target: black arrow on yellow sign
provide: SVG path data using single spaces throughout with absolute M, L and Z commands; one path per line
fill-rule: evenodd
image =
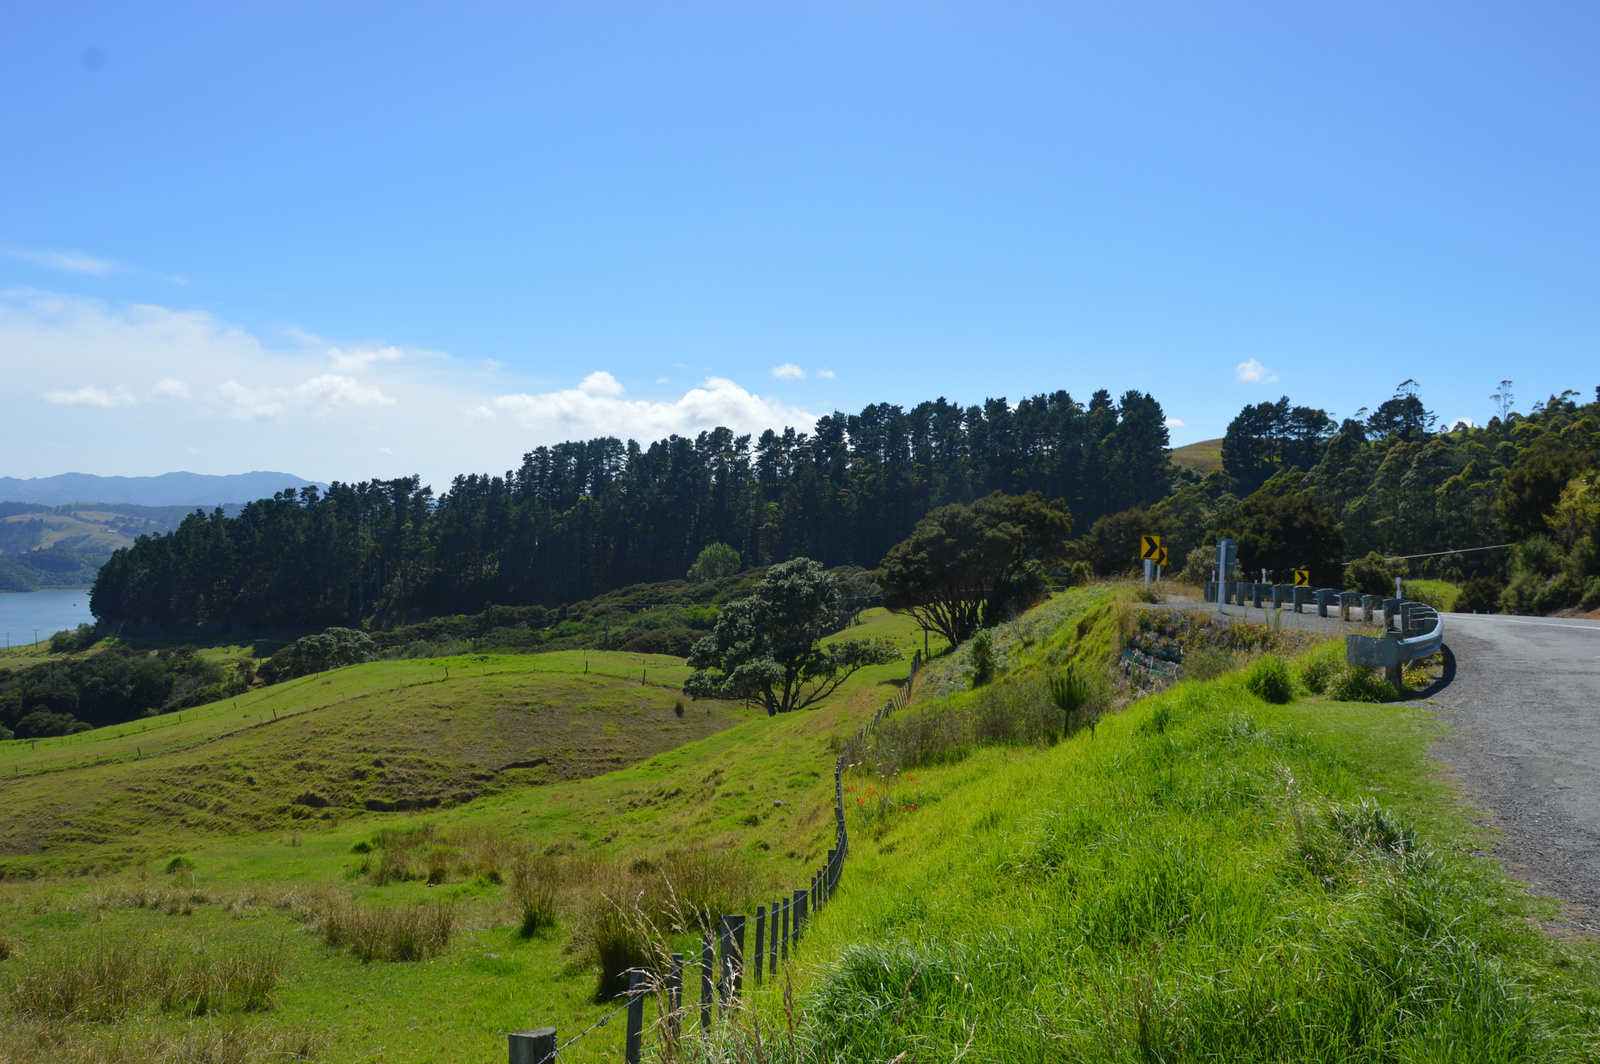
M 1154 558 L 1155 564 L 1159 566 L 1167 566 L 1169 554 L 1168 548 L 1161 546 L 1158 550 Z
M 1142 535 L 1141 539 L 1140 556 L 1141 560 L 1155 560 L 1161 551 L 1161 535 Z
M 1306 569 L 1298 569 L 1294 571 L 1293 587 L 1310 586 L 1310 572 Z

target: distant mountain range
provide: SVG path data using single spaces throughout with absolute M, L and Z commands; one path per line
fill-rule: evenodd
M 314 485 L 322 489 L 328 486 L 286 473 L 254 471 L 248 473 L 228 475 L 209 475 L 180 472 L 141 477 L 102 476 L 80 473 L 68 473 L 47 477 L 27 479 L 0 477 L 0 500 L 51 505 L 86 502 L 151 506 L 212 506 L 243 503 L 271 496 L 281 490 Z

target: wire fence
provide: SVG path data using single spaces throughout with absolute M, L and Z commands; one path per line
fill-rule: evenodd
M 697 1005 L 701 1031 L 708 1030 L 735 1006 L 747 974 L 760 985 L 792 960 L 809 921 L 822 910 L 838 889 L 849 852 L 849 836 L 844 797 L 843 775 L 849 767 L 842 752 L 835 759 L 835 839 L 824 863 L 810 877 L 809 884 L 775 900 L 770 906 L 757 906 L 753 920 L 742 914 L 720 916 L 715 944 L 710 931 L 703 931 L 699 958 L 686 962 L 683 953 L 673 953 L 665 979 L 639 969 L 630 970 L 626 1003 L 597 1020 L 582 1032 L 558 1044 L 554 1026 L 509 1034 L 509 1064 L 548 1064 L 559 1059 L 559 1053 L 607 1024 L 614 1016 L 627 1013 L 624 1059 L 630 1064 L 638 1064 L 647 1049 L 681 1039 L 685 1016 L 693 1016 L 684 1000 L 686 968 L 699 968 L 700 999 Z M 920 652 L 914 652 L 907 683 L 857 731 L 857 740 L 863 739 L 893 713 L 903 710 L 909 703 L 922 660 Z M 648 1047 L 643 1040 L 644 1002 L 653 991 L 663 998 L 663 1022 Z M 753 949 L 746 951 L 747 931 L 753 929 Z

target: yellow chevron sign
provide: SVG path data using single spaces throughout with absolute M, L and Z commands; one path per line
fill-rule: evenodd
M 1310 572 L 1306 569 L 1298 569 L 1294 571 L 1293 587 L 1310 586 Z
M 1167 547 L 1160 546 L 1154 558 L 1155 564 L 1159 566 L 1167 566 L 1169 554 Z
M 1141 539 L 1140 560 L 1155 560 L 1162 553 L 1161 536 L 1157 535 L 1143 535 Z

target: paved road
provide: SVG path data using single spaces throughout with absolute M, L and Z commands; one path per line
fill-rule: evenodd
M 1572 904 L 1568 917 L 1577 930 L 1600 934 L 1600 621 L 1446 614 L 1444 643 L 1453 656 L 1453 672 L 1426 699 L 1456 731 L 1434 750 L 1455 772 L 1470 798 L 1503 834 L 1493 850 L 1511 872 L 1539 891 Z

